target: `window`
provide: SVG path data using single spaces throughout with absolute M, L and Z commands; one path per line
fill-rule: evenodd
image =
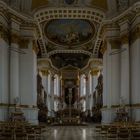
M 81 87 L 80 94 L 81 96 L 85 96 L 86 94 L 86 77 L 87 76 L 83 75 L 81 77 L 80 84 L 81 82 L 80 87 Z

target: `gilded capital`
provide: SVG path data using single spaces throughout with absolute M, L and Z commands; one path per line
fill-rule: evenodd
M 49 75 L 49 71 L 47 69 L 45 70 L 41 70 L 42 75 L 44 76 L 48 76 Z
M 103 41 L 100 51 L 103 55 L 107 49 L 107 42 L 105 41 Z
M 91 70 L 90 74 L 93 76 L 97 76 L 100 70 L 97 68 L 92 70 Z

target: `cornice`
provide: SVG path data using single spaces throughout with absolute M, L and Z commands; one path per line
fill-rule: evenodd
M 9 32 L 7 28 L 3 28 L 3 25 L 0 25 L 0 38 L 1 38 L 7 42 L 9 42 L 9 33 L 8 35 Z

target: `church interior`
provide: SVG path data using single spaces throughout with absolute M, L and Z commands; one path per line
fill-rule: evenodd
M 70 140 L 136 140 L 140 140 L 140 73 L 140 0 L 0 0 L 0 140 Z

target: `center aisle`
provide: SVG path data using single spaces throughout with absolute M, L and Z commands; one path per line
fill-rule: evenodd
M 44 133 L 44 135 L 43 140 L 97 140 L 100 138 L 95 137 L 94 126 L 55 126 L 51 127 L 48 127 L 46 133 Z

